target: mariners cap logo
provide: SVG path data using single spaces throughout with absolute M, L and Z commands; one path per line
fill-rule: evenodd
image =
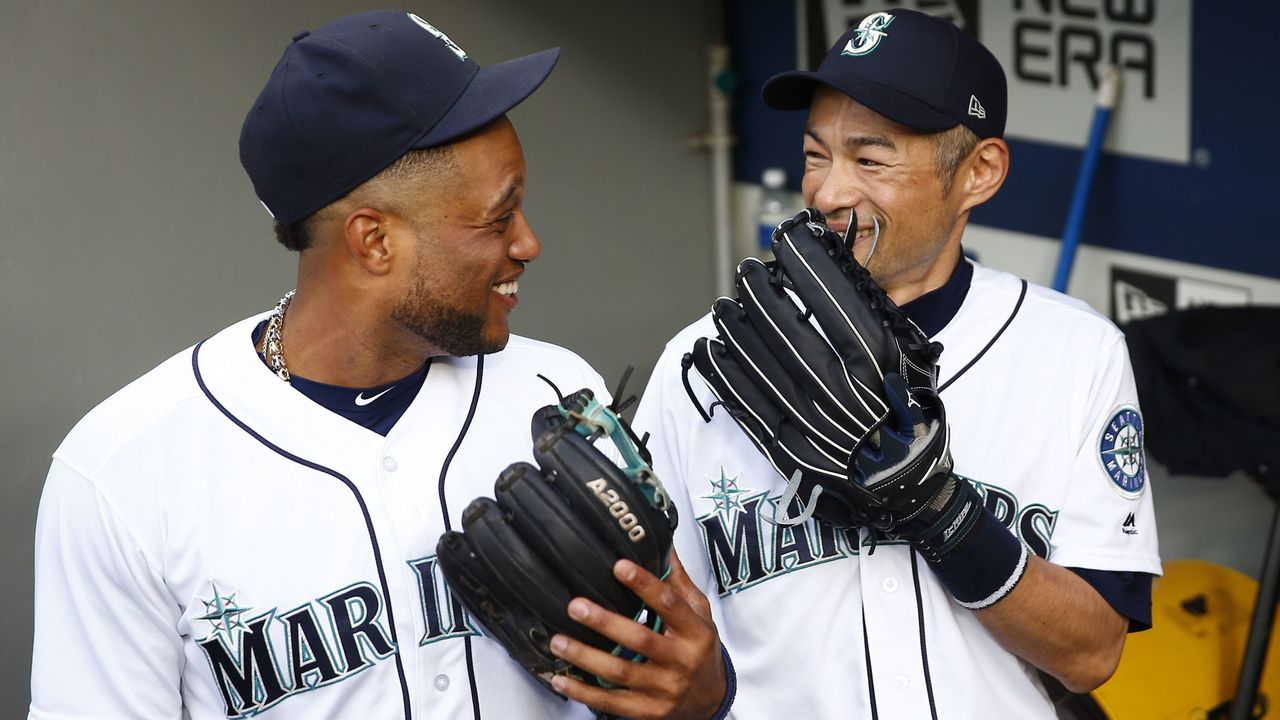
M 853 38 L 848 41 L 841 53 L 842 56 L 862 56 L 871 53 L 887 35 L 884 31 L 892 22 L 894 18 L 889 12 L 878 12 L 867 16 L 861 22 L 855 32 Z
M 1099 442 L 1099 459 L 1113 486 L 1123 496 L 1132 500 L 1140 497 L 1145 488 L 1145 464 L 1143 452 L 1143 426 L 1140 413 L 1135 407 L 1126 405 L 1120 407 L 1113 413 L 1100 433 Z
M 449 49 L 463 61 L 467 60 L 467 53 L 455 43 L 446 35 L 419 16 L 411 12 L 406 14 L 411 20 L 446 44 Z

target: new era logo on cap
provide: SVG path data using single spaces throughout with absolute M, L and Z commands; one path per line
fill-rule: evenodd
M 971 95 L 969 102 L 969 114 L 980 119 L 984 119 L 987 117 L 985 109 L 975 95 Z

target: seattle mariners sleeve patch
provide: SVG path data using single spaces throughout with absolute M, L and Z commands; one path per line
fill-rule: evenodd
M 1146 485 L 1142 418 L 1138 409 L 1130 405 L 1122 405 L 1114 411 L 1100 433 L 1098 442 L 1099 460 L 1114 489 L 1127 499 L 1138 499 L 1142 494 Z

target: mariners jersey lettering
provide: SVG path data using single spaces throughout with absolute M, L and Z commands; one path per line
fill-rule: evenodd
M 563 349 L 514 336 L 505 351 L 480 358 L 436 358 L 416 400 L 385 437 L 329 412 L 276 378 L 255 353 L 249 335 L 261 317 L 240 322 L 140 378 L 87 415 L 56 452 L 44 495 L 37 534 L 39 565 L 33 708 L 35 718 L 188 717 L 199 720 L 252 717 L 347 718 L 354 712 L 377 718 L 439 718 L 480 717 L 587 718 L 590 710 L 552 695 L 482 634 L 448 591 L 434 557 L 435 541 L 445 529 L 444 505 L 454 528 L 470 499 L 490 493 L 499 472 L 511 462 L 532 459 L 528 422 L 535 409 L 555 399 L 538 372 L 564 387 L 587 387 L 607 399 L 602 381 L 583 361 Z
M 949 718 L 1056 718 L 1031 666 L 1002 649 L 972 614 L 953 601 L 926 564 L 906 543 L 879 541 L 872 553 L 867 531 L 839 529 L 812 519 L 793 527 L 778 520 L 800 514 L 801 499 L 788 494 L 785 481 L 722 409 L 705 423 L 683 389 L 681 359 L 697 337 L 716 334 L 710 318 L 703 318 L 670 341 L 637 412 L 636 429 L 650 432 L 655 470 L 676 500 L 682 516 L 696 519 L 677 530 L 677 548 L 690 574 L 707 594 L 740 679 L 733 717 L 749 720 L 783 717 L 873 717 L 885 719 Z M 974 483 L 986 507 L 1036 554 L 1062 566 L 1159 574 L 1152 502 L 1140 464 L 1140 412 L 1122 336 L 1109 322 L 1077 301 L 1031 285 L 1009 327 L 963 376 L 954 375 L 979 355 L 1017 308 L 1024 284 L 1017 278 L 975 264 L 969 289 L 955 317 L 934 338 L 946 347 L 939 361 L 956 473 Z M 709 407 L 715 398 L 696 375 L 689 376 L 694 393 Z

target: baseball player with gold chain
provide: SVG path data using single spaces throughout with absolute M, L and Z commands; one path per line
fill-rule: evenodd
M 613 566 L 617 579 L 662 616 L 663 634 L 579 598 L 563 600 L 571 621 L 645 656 L 646 663 L 631 663 L 559 635 L 540 644 L 608 687 L 588 687 L 561 676 L 542 684 L 488 636 L 450 593 L 435 552 L 440 535 L 461 525 L 467 503 L 493 492 L 495 481 L 510 463 L 533 461 L 530 418 L 558 399 L 552 385 L 610 401 L 597 373 L 569 350 L 509 333 L 520 277 L 542 248 L 522 210 L 527 176 L 522 147 L 506 114 L 544 82 L 558 59 L 558 48 L 482 68 L 456 43 L 417 14 L 390 10 L 351 15 L 295 36 L 244 119 L 240 157 L 284 247 L 299 253 L 297 286 L 270 311 L 241 320 L 148 372 L 89 412 L 56 450 L 43 493 L 36 530 L 36 615 L 30 712 L 32 720 L 274 718 L 587 718 L 596 710 L 640 717 L 710 717 L 731 698 L 716 630 L 690 598 L 697 593 L 678 570 L 661 580 L 633 564 Z

